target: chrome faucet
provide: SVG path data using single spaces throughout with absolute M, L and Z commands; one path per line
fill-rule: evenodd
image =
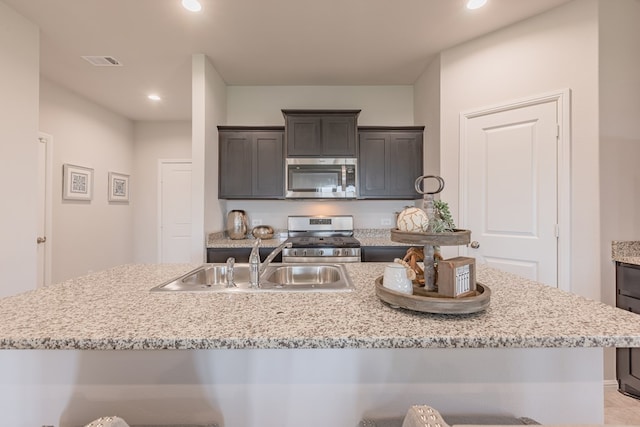
M 273 260 L 284 248 L 288 248 L 292 247 L 292 242 L 285 241 L 271 251 L 264 261 L 260 267 L 259 271 L 260 275 L 261 276 L 266 268 Z
M 231 288 L 231 287 L 235 287 L 236 285 L 234 281 L 234 270 L 235 258 L 233 257 L 229 257 L 226 262 L 226 287 Z
M 249 279 L 250 287 L 255 288 L 259 287 L 260 269 L 260 263 L 259 248 L 261 241 L 259 237 L 255 242 L 251 251 L 249 258 Z
M 260 287 L 260 280 L 266 269 L 266 268 L 281 251 L 285 248 L 289 248 L 292 246 L 292 242 L 286 241 L 282 243 L 271 251 L 262 263 L 260 263 L 259 251 L 259 247 L 261 243 L 261 239 L 257 239 L 253 247 L 249 258 L 250 270 L 250 283 L 251 287 Z

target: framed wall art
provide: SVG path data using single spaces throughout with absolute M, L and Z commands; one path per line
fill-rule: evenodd
M 63 189 L 62 196 L 64 200 L 71 200 L 88 201 L 92 200 L 93 194 L 93 169 L 69 164 L 63 164 Z
M 122 174 L 113 172 L 109 172 L 108 200 L 111 202 L 129 202 L 129 175 Z

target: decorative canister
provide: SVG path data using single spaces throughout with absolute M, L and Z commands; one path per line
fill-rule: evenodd
M 237 240 L 246 238 L 247 230 L 248 229 L 247 222 L 247 217 L 245 211 L 241 210 L 232 210 L 228 213 L 227 220 L 227 225 L 226 230 L 229 237 L 231 239 Z
M 252 229 L 252 235 L 256 238 L 265 239 L 269 239 L 273 238 L 274 234 L 274 230 L 271 226 L 265 225 L 259 225 L 261 226 L 257 226 Z

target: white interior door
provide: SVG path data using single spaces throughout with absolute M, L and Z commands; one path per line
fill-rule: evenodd
M 160 185 L 159 208 L 160 214 L 159 263 L 188 263 L 191 259 L 190 249 L 191 245 L 191 225 L 192 221 L 191 208 L 191 178 L 192 168 L 191 161 L 160 161 Z
M 555 100 L 542 100 L 537 103 L 517 104 L 505 109 L 494 109 L 486 113 L 463 116 L 461 122 L 461 226 L 472 231 L 472 245 L 465 250 L 466 254 L 486 263 L 493 267 L 554 286 L 558 286 L 558 140 L 560 127 L 558 117 L 559 106 Z
M 51 283 L 51 245 L 52 209 L 52 176 L 51 172 L 52 164 L 52 136 L 40 132 L 38 140 L 38 196 L 37 229 L 37 238 L 36 242 L 37 248 L 37 287 L 45 286 Z

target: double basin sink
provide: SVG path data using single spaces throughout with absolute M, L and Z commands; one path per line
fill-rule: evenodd
M 354 287 L 343 264 L 269 264 L 261 274 L 259 288 L 251 287 L 249 281 L 249 264 L 234 264 L 233 269 L 233 284 L 229 287 L 228 265 L 212 263 L 203 265 L 183 275 L 150 289 L 154 292 L 247 292 L 280 291 L 352 291 Z

